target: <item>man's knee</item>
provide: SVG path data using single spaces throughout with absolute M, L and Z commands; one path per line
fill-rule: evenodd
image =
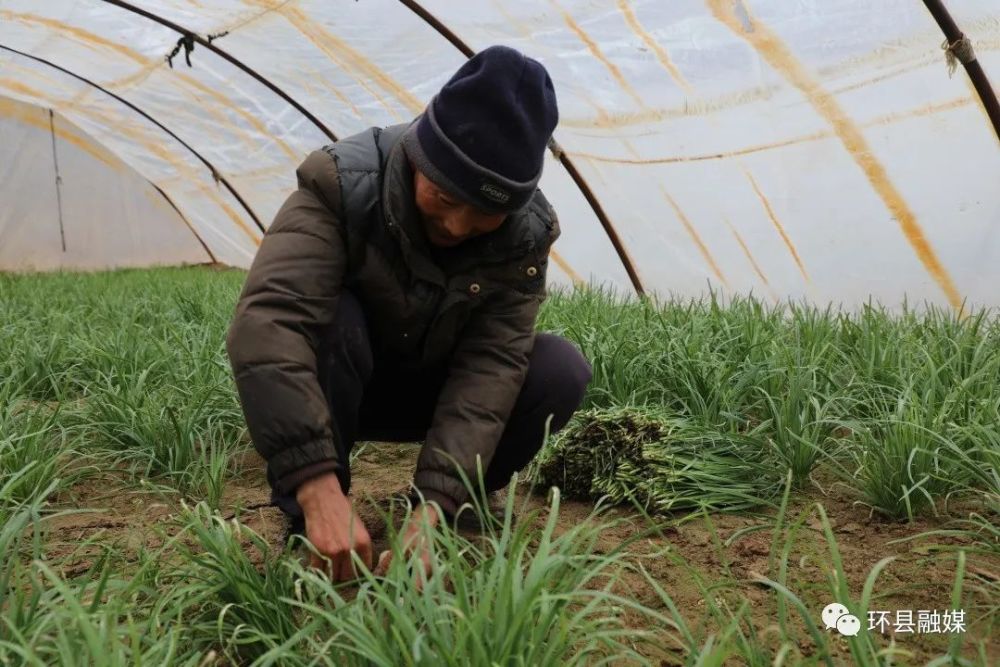
M 565 424 L 582 402 L 593 374 L 591 365 L 576 346 L 564 338 L 551 334 L 537 334 L 526 383 L 531 381 L 544 395 L 542 400 L 549 406 L 549 412 L 553 414 L 553 428 L 559 428 Z

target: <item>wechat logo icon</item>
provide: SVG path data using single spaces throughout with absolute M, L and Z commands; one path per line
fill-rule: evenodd
M 831 603 L 824 608 L 821 615 L 824 624 L 827 629 L 835 629 L 841 634 L 845 636 L 857 636 L 861 628 L 860 620 L 856 616 L 852 615 L 846 607 L 839 603 Z

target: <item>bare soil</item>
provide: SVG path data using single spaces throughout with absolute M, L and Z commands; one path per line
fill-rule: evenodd
M 828 582 L 833 572 L 831 556 L 814 504 L 821 502 L 830 519 L 852 595 L 858 599 L 869 571 L 887 555 L 895 558 L 876 579 L 874 610 L 944 610 L 949 608 L 956 567 L 955 551 L 942 547 L 975 546 L 956 538 L 918 535 L 947 527 L 947 522 L 970 508 L 950 508 L 951 517 L 927 518 L 908 523 L 886 522 L 855 501 L 847 490 L 826 484 L 794 494 L 776 554 L 784 547 L 788 524 L 803 518 L 787 560 L 787 587 L 801 597 L 823 633 L 820 611 L 832 600 Z M 779 638 L 777 594 L 758 581 L 761 576 L 777 580 L 779 563 L 771 559 L 776 511 L 770 510 L 755 514 L 727 514 L 663 518 L 657 534 L 641 538 L 629 546 L 630 562 L 643 566 L 671 596 L 692 630 L 720 630 L 706 603 L 706 594 L 733 609 L 748 603 L 752 627 L 744 626 L 744 634 L 754 633 L 755 643 L 775 648 Z M 99 478 L 92 478 L 59 496 L 55 508 L 74 512 L 49 520 L 47 544 L 50 559 L 61 563 L 66 577 L 86 572 L 103 545 L 117 544 L 128 561 L 140 547 L 155 548 L 163 543 L 165 526 L 182 505 L 179 496 L 138 488 L 119 471 L 111 471 Z M 376 554 L 388 546 L 387 530 L 378 508 L 385 508 L 390 496 L 406 488 L 413 474 L 418 446 L 370 442 L 352 466 L 353 496 L 376 544 Z M 1000 605 L 1000 557 L 974 550 L 967 552 L 966 601 L 967 639 L 986 640 L 989 663 L 1000 664 L 998 609 Z M 239 476 L 229 483 L 222 505 L 224 516 L 239 512 L 241 521 L 279 550 L 288 525 L 280 511 L 270 507 L 248 508 L 269 502 L 262 460 L 250 450 L 235 465 Z M 598 549 L 610 552 L 646 529 L 650 524 L 630 508 L 615 508 L 601 514 L 601 519 L 617 521 L 603 533 Z M 900 664 L 921 664 L 946 651 L 953 634 L 896 634 L 896 646 L 910 654 L 895 661 Z M 618 591 L 655 608 L 663 607 L 655 593 L 638 573 L 626 572 L 618 585 Z M 559 525 L 568 528 L 591 518 L 594 503 L 565 500 L 561 504 Z M 515 507 L 542 511 L 548 506 L 545 496 L 521 487 Z M 806 657 L 814 650 L 796 610 L 789 608 L 788 623 L 804 638 L 798 649 Z M 838 663 L 851 664 L 846 639 L 833 638 Z M 683 656 L 668 646 L 661 664 L 673 664 Z M 639 627 L 643 621 L 626 613 L 625 621 Z

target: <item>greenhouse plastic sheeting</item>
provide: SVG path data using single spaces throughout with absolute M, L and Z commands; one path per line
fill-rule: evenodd
M 12 158 L 0 165 L 0 182 L 4 205 L 0 207 L 0 264 L 7 268 L 45 270 L 69 267 L 94 268 L 204 262 L 212 258 L 167 199 L 147 181 L 93 139 L 52 111 L 0 96 L 0 144 Z
M 1000 144 L 963 70 L 950 75 L 940 46 L 943 36 L 920 0 L 558 0 L 526 2 L 424 0 L 420 5 L 474 50 L 503 42 L 544 62 L 555 82 L 561 113 L 556 139 L 612 225 L 643 287 L 664 295 L 743 294 L 853 306 L 873 299 L 894 306 L 905 300 L 950 305 L 1000 305 Z M 327 133 L 265 85 L 201 44 L 166 61 L 181 35 L 153 19 L 101 0 L 0 0 L 0 93 L 56 110 L 165 192 L 218 261 L 247 267 L 267 225 L 294 184 L 294 170 L 307 153 L 331 141 Z M 137 0 L 130 4 L 203 37 L 285 93 L 337 136 L 413 119 L 466 57 L 437 30 L 398 0 Z M 561 163 L 549 156 L 541 186 L 556 207 L 564 231 L 555 248 L 552 282 L 596 281 L 632 290 L 628 275 L 592 205 Z M 947 6 L 971 41 L 987 74 L 1000 81 L 1000 5 L 994 0 L 946 0 Z M 111 240 L 93 253 L 114 266 L 119 245 Z M 27 195 L 5 182 L 0 187 L 3 203 Z M 46 217 L 50 201 L 12 209 Z M 89 222 L 93 235 L 113 234 L 96 215 Z M 3 161 L 18 160 L 7 142 L 0 149 Z

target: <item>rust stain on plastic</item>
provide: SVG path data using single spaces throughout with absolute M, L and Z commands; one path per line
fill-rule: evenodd
M 650 108 L 637 112 L 621 113 L 590 118 L 568 117 L 560 119 L 560 126 L 581 129 L 599 128 L 610 129 L 660 122 L 669 119 L 708 115 L 712 113 L 770 99 L 779 87 L 773 86 L 750 89 L 708 99 L 703 99 L 694 104 L 687 103 L 682 107 L 670 107 Z M 835 95 L 867 87 L 939 62 L 940 55 L 911 63 L 905 64 L 896 69 L 876 75 L 864 80 L 830 89 Z M 977 50 L 981 43 L 977 40 Z
M 974 100 L 977 107 L 986 123 L 987 128 L 993 128 L 993 120 L 987 110 L 983 100 L 976 89 L 971 79 L 967 75 L 964 79 L 966 86 L 970 91 L 972 100 Z M 996 133 L 990 133 L 995 136 L 996 136 Z M 1000 137 L 995 137 L 999 140 L 1000 140 Z
M 217 204 L 243 233 L 247 236 L 259 247 L 261 240 L 254 231 L 243 219 L 220 195 L 218 191 L 207 185 L 201 172 L 197 172 L 180 160 L 172 153 L 161 146 L 159 142 L 151 141 L 142 130 L 130 127 L 126 123 L 114 124 L 115 131 L 127 137 L 137 144 L 142 146 L 152 154 L 175 168 L 179 174 L 188 174 L 187 182 L 193 183 L 205 196 Z M 107 122 L 107 120 L 97 116 L 98 119 Z
M 504 19 L 506 26 L 514 28 L 527 42 L 534 42 L 534 36 L 530 28 L 517 18 L 511 14 L 500 0 L 494 0 L 493 4 L 499 13 Z M 594 109 L 596 120 L 597 124 L 610 123 L 610 116 L 608 112 L 604 107 L 589 96 L 586 89 L 580 89 L 574 92 L 581 100 Z
M 209 259 L 214 262 L 215 258 L 208 249 L 200 235 L 186 216 L 160 193 L 156 191 L 155 186 L 148 186 L 143 189 L 145 197 L 154 208 L 166 216 L 171 220 L 176 220 L 194 237 L 194 241 Z
M 796 58 L 779 36 L 746 11 L 746 19 L 751 23 L 751 32 L 745 29 L 744 20 L 735 14 L 733 0 L 705 0 L 714 17 L 751 46 L 767 63 L 805 96 L 814 109 L 830 126 L 894 218 L 915 254 L 946 296 L 953 308 L 961 310 L 963 300 L 954 282 L 934 251 L 907 202 L 892 182 L 884 167 L 877 159 L 860 130 L 832 95 L 823 88 Z
M 767 289 L 773 301 L 777 302 L 778 298 L 769 281 L 754 257 L 752 253 L 742 237 L 739 233 L 733 226 L 728 219 L 725 219 L 726 224 L 735 238 L 752 267 L 754 271 Z
M 795 247 L 777 216 L 771 204 L 758 185 L 752 174 L 746 168 L 740 167 L 748 179 L 756 195 L 763 205 L 768 216 L 778 232 L 807 283 L 811 281 L 802 261 Z
M 971 97 L 965 97 L 953 99 L 942 103 L 930 103 L 910 110 L 885 114 L 863 124 L 862 127 L 872 127 L 878 125 L 887 125 L 903 120 L 932 115 L 968 106 L 978 99 L 978 94 Z
M 325 76 L 318 76 L 317 79 L 324 88 L 334 94 L 334 96 L 346 106 L 350 108 L 352 113 L 359 119 L 364 119 L 364 116 L 358 107 L 341 91 L 337 87 L 332 85 Z
M 503 18 L 507 27 L 511 27 L 517 30 L 527 41 L 533 41 L 533 35 L 531 30 L 525 26 L 523 22 L 514 17 L 504 6 L 503 0 L 494 0 L 492 3 Z
M 581 100 L 594 109 L 595 115 L 595 122 L 599 124 L 609 122 L 610 116 L 608 112 L 604 107 L 594 100 L 584 91 L 580 91 L 578 94 Z
M 141 69 L 120 81 L 110 82 L 104 87 L 109 88 L 134 83 L 145 79 L 156 70 L 163 66 L 163 61 L 150 59 L 138 52 L 122 44 L 60 21 L 31 14 L 22 14 L 0 10 L 0 17 L 7 18 L 26 23 L 40 25 L 51 30 L 61 32 L 88 46 L 108 49 L 125 57 L 140 65 Z M 290 159 L 298 160 L 301 156 L 282 140 L 270 133 L 265 124 L 253 115 L 234 104 L 220 92 L 192 77 L 181 72 L 177 72 L 179 80 L 214 99 L 223 106 L 233 110 L 264 136 L 271 138 Z M 225 125 L 232 126 L 227 117 L 213 108 L 199 107 L 202 111 L 210 114 Z M 242 132 L 234 131 L 247 147 L 255 148 L 255 142 Z
M 260 240 L 251 227 L 247 225 L 239 214 L 223 200 L 219 193 L 205 183 L 203 174 L 192 169 L 157 141 L 149 139 L 145 132 L 135 127 L 130 127 L 127 122 L 113 123 L 115 132 L 126 137 L 136 144 L 142 146 L 150 153 L 171 166 L 180 174 L 184 174 L 188 177 L 187 181 L 192 183 L 208 198 L 215 202 L 238 227 L 259 247 Z M 94 117 L 111 128 L 112 124 L 109 119 L 88 110 L 80 110 Z
M 697 246 L 700 253 L 720 282 L 728 288 L 729 284 L 717 263 L 698 233 L 685 214 L 670 194 L 660 185 L 661 193 L 671 206 L 688 233 Z
M 598 182 L 603 186 L 607 187 L 609 183 L 602 170 L 598 162 L 592 162 L 588 160 L 589 165 L 592 169 L 594 174 L 597 178 Z M 585 161 L 588 158 L 584 157 Z
M 846 84 L 833 90 L 835 94 L 841 94 L 869 87 L 870 86 L 902 75 L 919 69 L 925 67 L 932 66 L 941 62 L 941 56 L 935 56 L 923 58 L 917 61 L 902 64 L 899 66 L 867 79 L 850 84 Z
M 285 165 L 270 165 L 256 168 L 237 171 L 230 170 L 226 173 L 232 178 L 236 178 L 241 180 L 256 179 L 258 178 L 267 180 L 277 178 L 283 178 L 293 180 L 294 176 Z
M 353 66 L 330 33 L 309 22 L 303 18 L 293 18 L 286 12 L 281 12 L 292 24 L 298 30 L 324 54 L 344 72 L 349 75 L 359 86 L 370 94 L 385 110 L 397 120 L 403 120 L 398 112 L 381 93 L 368 83 L 369 79 L 363 76 L 355 76 Z
M 622 142 L 627 151 L 632 155 L 634 159 L 642 159 L 639 152 L 632 143 L 627 139 L 623 139 Z
M 0 10 L 0 19 L 38 25 L 59 32 L 66 33 L 78 41 L 88 45 L 106 48 L 140 64 L 145 62 L 145 57 L 124 45 L 91 32 L 78 28 L 57 20 L 32 14 L 20 13 L 7 10 Z
M 568 151 L 572 156 L 586 159 L 594 162 L 639 165 L 668 164 L 717 160 L 757 153 L 832 138 L 836 136 L 832 130 L 824 130 L 785 140 L 741 148 L 731 151 L 707 154 L 684 156 L 671 156 L 655 158 L 640 158 L 612 157 L 576 151 Z M 882 115 L 862 124 L 864 128 L 885 125 L 889 125 L 904 120 L 932 115 L 965 107 L 974 103 L 979 96 L 958 98 L 946 102 L 924 105 L 914 109 Z
M 121 171 L 123 165 L 109 150 L 76 132 L 74 126 L 65 127 L 61 124 L 51 124 L 47 114 L 43 117 L 34 111 L 37 107 L 7 98 L 0 97 L 0 116 L 13 119 L 24 124 L 49 132 L 54 131 L 56 136 L 117 171 Z M 44 99 L 44 95 L 17 82 L 5 79 L 0 79 L 0 87 L 15 91 L 27 95 Z
M 250 238 L 257 248 L 261 245 L 262 240 L 234 209 L 227 203 L 213 190 L 205 184 L 199 181 L 197 184 L 198 189 L 215 201 L 244 234 Z
M 879 67 L 890 70 L 885 74 L 835 91 L 842 92 L 860 87 L 888 78 L 929 66 L 942 67 L 944 62 L 942 52 L 936 49 L 928 50 L 928 45 L 936 45 L 941 43 L 941 34 L 939 28 L 935 26 L 920 32 L 914 32 L 900 40 L 894 40 L 891 49 L 879 49 L 819 68 L 816 71 L 823 80 L 834 79 L 866 68 Z M 995 18 L 984 17 L 982 20 L 964 21 L 962 26 L 968 35 L 975 35 L 974 42 L 976 53 L 982 53 L 1000 49 L 1000 40 L 988 33 L 1000 34 L 1000 25 Z
M 234 209 L 225 202 L 218 193 L 204 183 L 202 177 L 166 149 L 158 141 L 152 141 L 140 130 L 130 126 L 127 121 L 115 122 L 90 108 L 79 108 L 77 112 L 90 117 L 115 133 L 124 137 L 175 168 L 178 174 L 186 174 L 206 196 L 222 208 L 230 219 L 259 247 L 261 241 Z M 10 89 L 48 102 L 49 98 L 44 92 L 35 90 L 17 82 L 0 80 L 0 86 L 6 86 Z M 71 143 L 88 150 L 75 141 Z M 44 129 L 48 129 L 47 123 Z
M 652 107 L 644 106 L 640 111 L 618 112 L 610 115 L 606 118 L 600 119 L 569 117 L 560 120 L 560 125 L 574 128 L 587 129 L 595 127 L 606 129 L 612 129 L 659 122 L 670 119 L 702 116 L 754 102 L 768 100 L 779 90 L 779 86 L 774 85 L 745 91 L 740 91 L 708 99 L 700 99 L 694 102 L 688 101 L 682 106 L 674 107 Z
M 161 63 L 158 61 L 147 61 L 147 63 L 141 66 L 134 72 L 124 77 L 107 82 L 102 85 L 106 88 L 122 90 L 141 85 L 160 69 Z M 183 72 L 180 76 L 184 77 Z
M 639 106 L 645 108 L 645 104 L 635 90 L 624 77 L 619 68 L 607 58 L 595 40 L 589 36 L 567 11 L 562 8 L 556 0 L 550 0 L 551 4 L 559 11 L 568 27 L 586 46 L 592 55 L 600 61 L 607 69 L 625 92 L 630 95 Z
M 401 119 L 399 113 L 380 95 L 367 84 L 368 80 L 376 82 L 381 88 L 392 94 L 414 114 L 422 113 L 426 106 L 417 97 L 361 53 L 323 27 L 298 7 L 283 4 L 278 6 L 257 0 L 243 0 L 249 4 L 265 8 L 273 9 L 284 17 L 329 58 L 340 66 L 346 71 L 355 70 L 361 73 L 362 77 L 355 77 L 356 81 L 369 92 L 397 119 Z
M 672 156 L 660 158 L 616 158 L 581 152 L 569 152 L 575 157 L 579 157 L 598 162 L 639 165 L 667 164 L 716 160 L 756 153 L 822 139 L 832 136 L 830 132 L 817 132 L 812 134 L 772 143 L 757 145 L 727 152 L 686 156 Z
M 57 20 L 36 15 L 0 10 L 0 18 L 41 26 L 47 29 L 62 33 L 87 46 L 108 49 L 142 66 L 140 70 L 118 81 L 108 82 L 104 87 L 109 88 L 120 87 L 144 80 L 154 71 L 164 66 L 164 60 L 151 59 L 123 44 Z M 292 160 L 297 161 L 302 157 L 285 142 L 269 131 L 265 123 L 255 116 L 233 103 L 219 91 L 191 76 L 176 70 L 177 78 L 185 84 L 210 97 L 224 107 L 231 110 L 242 118 L 262 135 L 271 139 Z M 213 116 L 225 126 L 232 126 L 227 117 L 212 108 L 199 106 L 198 109 Z M 242 131 L 233 131 L 247 147 L 256 149 L 255 142 Z
M 145 186 L 142 190 L 144 195 L 148 202 L 152 205 L 154 209 L 175 219 L 180 219 L 187 229 L 191 230 L 190 224 L 183 217 L 179 216 L 178 211 L 171 207 L 169 203 L 157 192 Z
M 322 99 L 326 92 L 332 93 L 344 106 L 350 108 L 351 112 L 359 119 L 365 118 L 356 105 L 338 88 L 329 82 L 328 77 L 313 69 L 307 72 L 301 72 L 296 76 L 290 76 L 289 79 L 315 99 Z
M 618 0 L 618 6 L 629 26 L 655 54 L 659 62 L 678 86 L 689 95 L 693 90 L 690 84 L 684 77 L 667 52 L 642 25 L 630 4 L 629 0 Z
M 586 283 L 581 277 L 562 256 L 553 249 L 550 249 L 549 255 L 556 265 L 566 273 L 576 285 L 582 285 Z
M 534 36 L 530 28 L 508 11 L 504 6 L 503 2 L 499 0 L 494 0 L 493 3 L 498 12 L 503 18 L 506 26 L 513 28 L 528 42 L 534 41 Z M 594 109 L 597 124 L 610 122 L 610 116 L 607 110 L 600 104 L 591 98 L 584 87 L 574 92 L 582 101 Z
M 163 189 L 149 181 L 151 188 L 145 188 L 144 191 L 147 197 L 153 204 L 164 212 L 173 217 L 179 219 L 186 229 L 192 234 L 194 238 L 206 255 L 209 261 L 213 263 L 218 261 L 204 240 L 187 217 L 166 193 Z
M 92 139 L 80 133 L 72 124 L 66 122 L 60 114 L 52 124 L 51 130 L 61 139 L 79 148 L 95 159 L 107 165 L 116 171 L 123 171 L 125 167 L 124 163 L 107 148 L 97 143 Z
M 216 33 L 226 33 L 241 29 L 245 26 L 259 20 L 276 11 L 293 0 L 282 0 L 278 3 L 272 3 L 268 6 L 264 6 L 261 11 L 244 16 L 238 18 L 234 21 L 224 25 L 215 30 Z

